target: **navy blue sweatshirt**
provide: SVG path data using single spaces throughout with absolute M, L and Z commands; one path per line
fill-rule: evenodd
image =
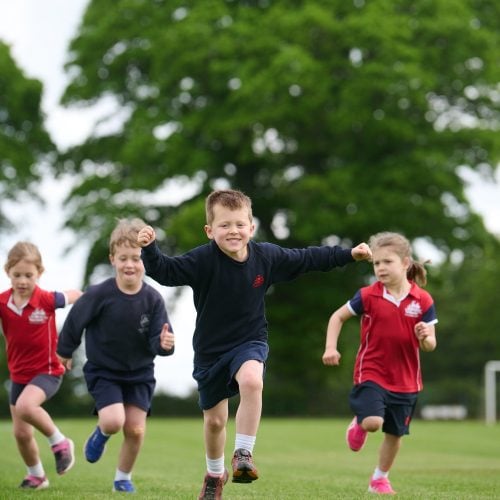
M 58 339 L 57 354 L 69 359 L 81 342 L 83 333 L 85 332 L 85 348 L 87 360 L 95 366 L 117 372 L 154 371 L 154 359 L 155 355 L 166 356 L 172 354 L 174 349 L 167 351 L 160 348 L 160 334 L 164 323 L 168 323 L 172 332 L 173 330 L 168 317 L 164 301 L 160 293 L 145 282 L 137 294 L 126 294 L 119 290 L 115 278 L 110 278 L 99 284 L 90 286 L 85 292 L 73 305 L 64 323 Z
M 142 258 L 148 275 L 162 285 L 171 286 L 179 286 L 186 285 L 192 287 L 194 304 L 197 312 L 196 324 L 193 337 L 194 363 L 199 366 L 208 366 L 215 362 L 220 355 L 243 343 L 254 340 L 267 342 L 268 331 L 265 313 L 265 293 L 272 284 L 292 280 L 304 273 L 312 271 L 327 271 L 353 261 L 351 250 L 335 246 L 310 247 L 301 249 L 287 249 L 274 244 L 249 241 L 248 258 L 245 262 L 239 262 L 229 257 L 221 251 L 213 240 L 180 256 L 170 257 L 163 254 L 155 242 L 142 249 Z

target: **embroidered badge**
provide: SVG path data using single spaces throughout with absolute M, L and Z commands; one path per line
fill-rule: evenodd
M 262 286 L 264 283 L 264 277 L 260 274 L 256 276 L 253 282 L 252 286 L 255 288 Z
M 46 322 L 48 318 L 48 316 L 44 310 L 42 309 L 36 308 L 31 314 L 29 317 L 29 322 L 33 324 L 41 324 Z
M 140 322 L 139 333 L 143 335 L 148 331 L 150 323 L 149 315 L 145 314 L 143 314 L 140 319 Z
M 405 315 L 409 317 L 417 317 L 422 314 L 422 310 L 419 303 L 417 301 L 413 301 L 406 307 L 405 311 Z

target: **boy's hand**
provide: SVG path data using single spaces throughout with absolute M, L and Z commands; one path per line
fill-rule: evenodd
M 169 329 L 169 324 L 165 323 L 160 334 L 160 346 L 163 350 L 168 351 L 170 350 L 174 347 L 175 343 L 175 339 L 174 335 Z
M 143 247 L 147 246 L 153 242 L 156 238 L 155 232 L 153 228 L 150 226 L 144 226 L 139 232 L 137 237 L 137 241 L 140 246 Z
M 357 261 L 366 260 L 371 261 L 372 257 L 372 253 L 370 247 L 365 243 L 360 243 L 360 244 L 353 248 L 352 247 L 351 253 L 352 257 Z
M 61 363 L 65 368 L 68 371 L 70 371 L 72 367 L 72 358 L 64 358 L 58 355 L 57 356 L 57 357 Z

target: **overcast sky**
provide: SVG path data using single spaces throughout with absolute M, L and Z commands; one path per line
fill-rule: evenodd
M 39 79 L 44 83 L 43 107 L 47 117 L 47 127 L 54 141 L 62 148 L 78 143 L 88 135 L 99 114 L 99 110 L 77 111 L 66 110 L 57 105 L 66 81 L 63 69 L 69 41 L 75 34 L 89 0 L 0 0 L 0 38 L 11 45 L 11 52 L 18 65 L 24 70 L 27 76 Z M 28 239 L 39 245 L 47 271 L 39 284 L 46 289 L 59 290 L 81 286 L 87 245 L 82 241 L 69 252 L 63 251 L 72 241 L 72 234 L 61 230 L 63 219 L 61 202 L 68 189 L 68 184 L 47 179 L 39 189 L 47 200 L 47 206 L 43 209 L 24 200 L 21 206 L 7 206 L 17 222 L 16 229 L 11 235 L 2 235 L 0 251 L 3 256 L 16 240 Z M 195 386 L 191 378 L 191 363 L 192 359 L 191 336 L 194 325 L 194 311 L 187 291 L 188 298 L 182 301 L 170 317 L 177 335 L 176 353 L 172 358 L 162 359 L 157 357 L 157 375 L 159 386 L 183 396 Z M 487 228 L 500 236 L 500 184 L 483 183 L 476 174 L 471 173 L 466 177 L 470 185 L 467 191 L 473 207 L 483 215 Z M 0 273 L 0 290 L 11 286 L 4 273 Z

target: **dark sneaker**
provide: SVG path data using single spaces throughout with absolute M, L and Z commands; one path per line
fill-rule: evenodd
M 231 482 L 242 483 L 249 483 L 259 478 L 258 472 L 253 462 L 252 455 L 248 450 L 240 449 L 235 450 L 232 460 L 233 477 Z
M 228 478 L 228 472 L 229 471 L 225 470 L 223 476 L 212 476 L 207 473 L 204 478 L 203 484 L 198 500 L 222 500 L 222 491 L 224 486 L 227 482 Z
M 39 477 L 28 475 L 23 480 L 19 487 L 25 489 L 44 489 L 48 487 L 49 483 L 48 479 L 44 476 L 45 477 Z
M 86 442 L 84 448 L 84 452 L 87 462 L 94 463 L 98 461 L 104 452 L 106 443 L 110 436 L 104 436 L 101 431 L 98 425 Z
M 74 451 L 74 442 L 70 439 L 65 439 L 65 440 L 51 447 L 54 454 L 56 465 L 56 470 L 59 475 L 61 475 L 65 473 L 72 468 L 75 462 Z
M 135 488 L 130 480 L 117 480 L 119 481 L 114 481 L 113 490 L 111 491 L 116 492 L 135 493 Z

